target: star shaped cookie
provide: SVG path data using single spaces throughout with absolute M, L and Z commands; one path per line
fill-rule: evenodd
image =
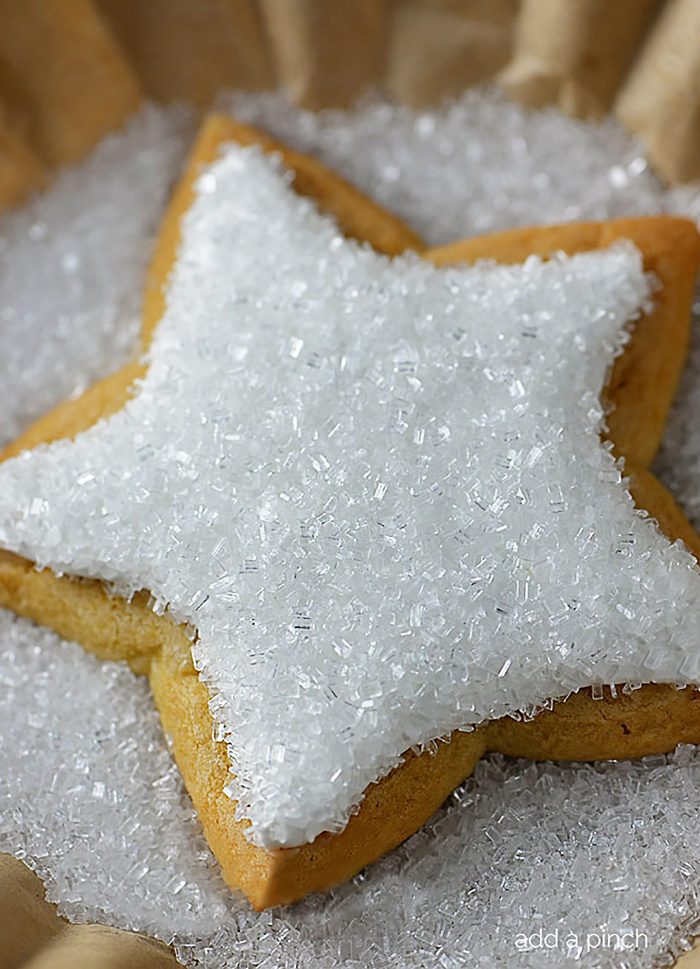
M 683 362 L 700 245 L 695 227 L 681 219 L 637 219 L 500 233 L 428 252 L 407 228 L 318 164 L 222 117 L 208 120 L 162 226 L 146 293 L 143 358 L 41 419 L 3 454 L 1 510 L 0 603 L 149 675 L 165 729 L 223 875 L 261 909 L 340 882 L 417 830 L 489 748 L 528 756 L 583 759 L 640 755 L 700 739 L 695 692 L 657 684 L 601 701 L 581 689 L 596 682 L 698 681 L 689 645 L 700 600 L 700 574 L 690 553 L 635 511 L 615 456 L 624 457 L 635 503 L 698 554 L 700 542 L 671 497 L 649 472 Z M 569 692 L 569 699 L 530 721 L 516 712 Z M 221 147 L 230 141 L 280 153 L 282 168 L 255 151 Z

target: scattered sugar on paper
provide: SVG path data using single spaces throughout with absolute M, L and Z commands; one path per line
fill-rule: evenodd
M 138 329 L 145 267 L 167 194 L 179 169 L 192 128 L 189 113 L 180 108 L 165 111 L 146 106 L 122 131 L 109 136 L 83 163 L 61 172 L 51 186 L 20 210 L 0 216 L 0 362 L 3 370 L 0 392 L 0 446 L 17 435 L 23 426 L 70 395 L 77 394 L 99 378 L 118 367 L 134 350 Z
M 372 101 L 355 112 L 338 111 L 310 112 L 292 108 L 280 93 L 227 95 L 221 104 L 242 120 L 262 126 L 281 139 L 314 154 L 393 211 L 405 218 L 431 245 L 439 245 L 459 238 L 517 226 L 675 211 L 700 220 L 700 192 L 693 186 L 670 191 L 663 188 L 647 164 L 640 144 L 611 119 L 592 125 L 563 116 L 556 108 L 527 112 L 495 91 L 474 89 L 443 109 L 419 112 Z
M 564 796 L 552 799 L 550 765 L 480 766 L 475 796 L 494 806 L 494 824 L 474 822 L 488 837 L 475 844 L 471 800 L 465 803 L 464 823 L 442 853 L 431 826 L 367 874 L 368 881 L 294 910 L 318 909 L 304 928 L 285 914 L 253 916 L 242 903 L 231 918 L 240 930 L 200 922 L 180 954 L 214 969 L 244 959 L 243 965 L 323 965 L 320 956 L 304 960 L 298 952 L 314 936 L 331 966 L 365 965 L 361 953 L 384 946 L 393 953 L 376 964 L 415 966 L 468 958 L 490 967 L 510 956 L 515 934 L 543 924 L 571 929 L 570 913 L 579 913 L 582 933 L 621 922 L 647 932 L 651 944 L 625 956 L 636 969 L 660 962 L 668 945 L 678 951 L 683 934 L 697 934 L 699 858 L 695 819 L 684 816 L 697 788 L 695 754 L 684 754 L 688 762 L 623 764 L 601 769 L 607 781 L 593 786 L 590 767 L 563 769 Z M 218 914 L 228 895 L 216 879 L 185 807 L 153 822 L 151 788 L 168 770 L 145 688 L 127 672 L 101 665 L 36 628 L 7 619 L 2 625 L 3 671 L 16 671 L 16 684 L 3 695 L 2 724 L 16 724 L 19 741 L 0 745 L 3 802 L 0 818 L 4 849 L 33 859 L 65 911 L 75 919 L 94 918 L 153 931 L 167 940 L 199 906 L 175 890 L 183 877 L 202 891 L 206 911 Z M 326 140 L 337 164 L 437 241 L 511 224 L 508 208 L 513 202 L 513 224 L 565 218 L 567 213 L 600 216 L 672 210 L 700 218 L 700 194 L 690 188 L 666 193 L 646 170 L 638 147 L 610 124 L 599 132 L 551 112 L 526 115 L 504 103 L 482 110 L 480 94 L 467 95 L 455 109 L 423 115 L 388 109 L 316 117 L 293 111 L 279 99 L 246 98 L 248 116 L 257 121 L 267 112 L 273 129 L 285 122 L 313 148 Z M 674 419 L 685 446 L 683 466 L 700 461 L 700 424 L 691 389 L 700 383 L 700 327 L 696 326 L 696 348 Z M 135 842 L 128 866 L 137 874 L 144 865 L 156 874 L 143 919 L 125 909 L 138 885 L 110 880 Z M 73 786 L 73 817 L 93 849 L 94 870 L 73 863 L 71 831 L 62 826 L 62 796 Z M 115 799 L 94 798 L 84 779 L 108 772 L 123 793 L 129 821 L 114 819 Z M 476 190 L 484 170 L 505 176 L 507 187 L 482 203 Z M 510 135 L 525 130 L 525 153 L 516 172 L 509 171 Z M 491 840 L 503 813 L 512 823 L 494 868 Z M 56 364 L 70 368 L 70 360 L 44 358 L 36 379 L 51 388 Z M 583 963 L 619 968 L 621 955 L 601 948 Z M 682 477 L 683 501 L 697 501 L 700 470 Z M 104 856 L 92 840 L 132 826 L 134 836 L 111 842 Z M 507 813 L 517 787 L 532 801 L 514 820 Z M 423 153 L 415 155 L 421 117 L 436 125 L 434 138 L 422 138 Z M 130 747 L 133 736 L 146 737 L 137 764 L 116 750 Z M 178 844 L 177 863 L 162 872 L 160 859 L 168 843 Z M 2 328 L 31 351 L 26 331 L 5 321 Z M 425 876 L 417 880 L 407 867 L 420 847 Z M 533 175 L 553 173 L 547 192 L 535 193 Z M 462 147 L 466 138 L 484 145 L 481 161 Z M 542 966 L 542 952 L 511 964 Z M 397 860 L 398 869 L 385 892 L 379 884 Z M 106 743 L 96 718 L 101 710 L 108 721 Z M 444 922 L 437 917 L 443 894 L 450 904 Z M 565 836 L 572 835 L 571 853 L 560 853 Z M 470 954 L 460 948 L 465 934 L 473 940 Z M 427 917 L 415 924 L 409 916 L 421 908 Z M 134 797 L 130 779 L 148 793 Z M 637 837 L 649 817 L 649 838 Z M 36 703 L 33 676 L 43 684 Z M 546 824 L 551 824 L 557 836 L 546 838 Z M 672 448 L 664 469 L 674 469 Z M 623 159 L 630 183 L 619 172 Z M 74 761 L 83 783 L 75 784 Z M 431 232 L 436 217 L 444 228 Z M 15 810 L 21 789 L 23 810 Z M 4 401 L 0 421 L 9 414 Z M 440 178 L 428 177 L 439 166 Z

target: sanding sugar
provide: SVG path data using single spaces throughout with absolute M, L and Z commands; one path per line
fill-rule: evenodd
M 78 437 L 24 455 L 0 467 L 0 543 L 53 570 L 108 579 L 127 593 L 146 588 L 199 631 L 194 660 L 208 686 L 235 773 L 227 789 L 260 846 L 296 845 L 343 826 L 368 785 L 392 768 L 407 748 L 597 682 L 699 682 L 694 616 L 700 607 L 700 575 L 692 557 L 636 512 L 609 449 L 600 443 L 601 393 L 609 365 L 650 292 L 639 254 L 631 245 L 521 265 L 436 269 L 414 255 L 391 261 L 338 235 L 335 226 L 289 188 L 272 161 L 255 150 L 233 146 L 201 178 L 169 290 L 168 308 L 150 351 L 150 369 L 136 397 L 118 414 Z
M 182 108 L 162 110 L 147 106 L 121 131 L 109 136 L 84 162 L 60 173 L 50 188 L 21 209 L 0 217 L 0 361 L 3 369 L 0 390 L 0 446 L 17 436 L 23 426 L 67 397 L 78 393 L 132 355 L 138 332 L 145 268 L 167 194 L 178 172 L 192 131 L 191 115 Z
M 676 211 L 700 221 L 700 193 L 695 185 L 666 190 L 652 173 L 640 144 L 610 118 L 593 125 L 573 119 L 552 108 L 531 112 L 508 100 L 498 90 L 475 88 L 439 110 L 417 111 L 373 100 L 353 112 L 328 110 L 318 113 L 291 108 L 280 93 L 240 94 L 222 96 L 222 105 L 240 119 L 260 126 L 301 150 L 313 153 L 391 210 L 403 216 L 431 245 L 516 226 Z
M 700 756 L 695 748 L 681 748 L 673 755 L 624 764 L 574 765 L 531 764 L 490 757 L 423 830 L 353 882 L 289 908 L 257 914 L 223 885 L 163 740 L 146 684 L 122 665 L 104 664 L 54 636 L 0 610 L 0 849 L 27 859 L 43 878 L 50 896 L 73 921 L 95 920 L 146 932 L 175 945 L 181 961 L 205 969 L 430 969 L 488 969 L 505 964 L 522 969 L 570 966 L 646 969 L 663 964 L 667 951 L 681 952 L 684 938 L 700 931 L 700 834 L 696 809 Z
M 221 885 L 163 745 L 145 685 L 123 668 L 100 664 L 74 647 L 5 613 L 0 615 L 3 689 L 0 693 L 0 848 L 25 857 L 38 869 L 64 912 L 76 920 L 93 919 L 150 931 L 169 942 L 178 930 L 182 960 L 217 969 L 231 965 L 320 967 L 475 965 L 559 966 L 564 960 L 556 947 L 518 956 L 515 936 L 549 927 L 586 934 L 627 925 L 648 935 L 634 951 L 622 953 L 605 944 L 581 954 L 580 964 L 613 968 L 660 965 L 668 948 L 680 951 L 683 936 L 699 932 L 693 920 L 700 909 L 700 842 L 694 813 L 698 766 L 696 752 L 686 750 L 669 759 L 584 768 L 502 763 L 498 757 L 480 765 L 456 816 L 452 808 L 356 883 L 283 913 L 254 915 Z M 700 218 L 700 194 L 694 188 L 664 191 L 646 168 L 640 148 L 612 123 L 590 128 L 551 111 L 529 113 L 476 91 L 446 110 L 423 114 L 377 106 L 359 112 L 310 115 L 290 108 L 280 97 L 242 96 L 237 108 L 281 131 L 282 124 L 345 171 L 438 242 L 492 228 L 569 217 L 676 211 Z M 697 506 L 700 441 L 693 388 L 700 379 L 700 328 L 696 324 L 694 350 L 674 414 L 662 471 L 678 474 L 679 498 Z M 50 392 L 57 365 L 69 368 L 65 343 L 58 342 L 35 374 Z M 16 320 L 2 323 L 27 361 L 34 347 Z M 510 138 L 523 136 L 517 169 L 511 169 Z M 11 412 L 2 398 L 0 437 L 15 434 L 2 422 Z M 478 191 L 487 173 L 493 173 L 491 198 Z M 422 118 L 435 127 L 432 138 L 420 136 Z M 453 819 L 451 836 L 440 826 L 445 816 Z M 675 447 L 683 443 L 683 461 L 674 461 Z M 106 246 L 102 265 L 117 256 Z M 112 365 L 108 351 L 100 363 L 104 371 Z M 153 793 L 165 790 L 165 810 Z

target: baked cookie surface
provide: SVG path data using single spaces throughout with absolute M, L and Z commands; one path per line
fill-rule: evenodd
M 123 643 L 138 644 L 127 657 L 142 668 L 150 665 L 151 680 L 166 730 L 173 734 L 176 756 L 228 881 L 241 886 L 258 906 L 290 900 L 343 879 L 414 831 L 471 769 L 476 760 L 489 746 L 517 753 L 520 736 L 532 756 L 577 757 L 634 756 L 694 739 L 693 693 L 651 687 L 616 702 L 613 714 L 600 702 L 588 712 L 584 694 L 527 725 L 508 720 L 465 734 L 458 734 L 434 756 L 408 757 L 403 765 L 367 791 L 359 812 L 340 835 L 320 835 L 311 845 L 265 852 L 249 843 L 223 790 L 229 770 L 224 746 L 213 742 L 207 692 L 190 665 L 188 637 L 168 619 L 153 616 L 142 597 L 128 606 L 106 595 L 97 582 L 56 578 L 8 555 L 2 559 L 3 602 L 116 659 Z M 676 507 L 643 469 L 656 446 L 682 361 L 687 330 L 686 314 L 698 246 L 693 228 L 679 220 L 630 220 L 607 227 L 587 226 L 504 234 L 485 241 L 475 254 L 515 262 L 522 254 L 592 250 L 618 237 L 633 239 L 644 254 L 647 267 L 654 270 L 664 284 L 653 311 L 639 323 L 608 384 L 608 395 L 618 419 L 618 433 L 610 416 L 611 438 L 636 472 L 637 503 L 664 522 L 668 535 L 683 534 L 689 545 L 695 539 Z M 41 422 L 15 449 L 78 432 L 121 406 L 138 369 L 131 369 Z M 463 249 L 451 254 L 442 250 L 434 255 L 437 261 L 470 259 Z M 653 361 L 639 348 L 644 337 L 658 349 Z M 553 740 L 549 715 L 562 720 Z M 126 635 L 122 623 L 134 621 L 133 635 Z M 622 363 L 633 359 L 637 347 L 638 366 Z M 668 719 L 660 732 L 661 710 Z M 639 373 L 648 360 L 650 371 Z M 567 708 L 571 719 L 559 715 Z

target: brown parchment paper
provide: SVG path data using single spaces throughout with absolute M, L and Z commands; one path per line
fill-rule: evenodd
M 379 85 L 383 77 L 391 5 L 389 0 L 333 0 L 327 3 L 316 0 L 260 0 L 272 46 L 275 53 L 278 80 L 295 102 L 310 108 L 350 105 L 363 90 Z
M 628 128 L 638 134 L 645 142 L 652 162 L 658 172 L 670 182 L 680 182 L 700 178 L 700 0 L 670 0 L 665 7 L 652 33 L 623 88 L 615 108 L 616 115 Z
M 517 31 L 514 58 L 501 75 L 500 82 L 509 94 L 524 104 L 535 106 L 555 103 L 571 114 L 586 118 L 598 118 L 607 111 L 658 5 L 656 0 L 529 0 L 523 0 Z
M 142 936 L 95 925 L 71 925 L 58 916 L 54 905 L 47 902 L 41 882 L 23 863 L 7 855 L 0 854 L 0 969 L 175 969 L 178 964 L 172 952 L 161 944 Z
M 253 0 L 122 0 L 98 0 L 99 7 L 134 66 L 148 96 L 163 101 L 186 99 L 204 107 L 211 102 L 219 90 L 227 88 L 259 89 L 272 86 L 275 78 L 260 6 Z
M 42 187 L 46 178 L 46 172 L 43 164 L 14 127 L 8 125 L 3 116 L 3 105 L 0 101 L 0 211 L 22 200 L 31 190 Z
M 386 84 L 389 93 L 400 102 L 418 106 L 433 104 L 446 96 L 455 95 L 471 85 L 493 76 L 510 59 L 519 0 L 408 0 L 395 6 L 390 32 Z
M 25 117 L 25 134 L 30 146 L 47 165 L 55 166 L 75 161 L 108 132 L 121 125 L 137 106 L 140 98 L 140 84 L 120 46 L 90 0 L 0 0 L 0 98 Z

